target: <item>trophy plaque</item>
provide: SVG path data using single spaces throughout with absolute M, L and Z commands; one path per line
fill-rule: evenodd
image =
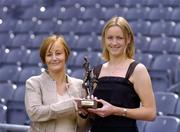
M 84 62 L 83 67 L 85 71 L 85 74 L 84 75 L 82 87 L 85 89 L 87 96 L 86 98 L 81 100 L 78 102 L 78 106 L 82 108 L 97 108 L 98 106 L 98 102 L 90 97 L 93 95 L 94 88 L 96 87 L 97 80 L 96 82 L 96 77 L 93 72 L 93 71 L 90 67 L 89 61 L 88 61 L 87 57 L 84 57 Z

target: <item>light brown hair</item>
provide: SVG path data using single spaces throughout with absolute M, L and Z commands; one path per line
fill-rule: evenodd
M 110 27 L 115 26 L 119 26 L 123 32 L 123 36 L 125 36 L 125 43 L 127 43 L 127 40 L 129 36 L 130 42 L 126 50 L 126 56 L 129 58 L 133 58 L 135 50 L 134 43 L 134 35 L 132 30 L 131 27 L 126 19 L 122 17 L 114 17 L 110 19 L 105 25 L 102 32 L 102 48 L 103 46 L 102 56 L 105 61 L 109 61 L 110 59 L 109 52 L 105 46 L 105 40 L 106 34 Z
M 65 54 L 65 59 L 66 63 L 70 54 L 70 49 L 68 47 L 67 43 L 64 38 L 63 36 L 53 35 L 52 35 L 48 37 L 43 40 L 40 48 L 40 54 L 41 60 L 45 65 L 46 63 L 45 58 L 47 50 L 48 50 L 48 48 L 51 49 L 52 45 L 57 41 L 61 42 L 58 44 L 62 44 L 64 48 Z M 50 45 L 50 48 L 49 47 Z

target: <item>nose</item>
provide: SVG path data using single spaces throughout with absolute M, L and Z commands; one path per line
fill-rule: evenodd
M 51 59 L 56 60 L 56 56 L 53 52 L 52 57 L 53 58 Z
M 112 40 L 112 44 L 115 44 L 113 45 L 117 44 L 118 40 L 115 38 L 113 39 Z

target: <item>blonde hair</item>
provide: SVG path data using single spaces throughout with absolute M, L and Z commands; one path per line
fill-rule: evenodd
M 40 54 L 41 60 L 45 65 L 46 63 L 45 58 L 47 50 L 48 50 L 48 47 L 50 50 L 49 46 L 51 46 L 51 48 L 53 44 L 57 41 L 59 41 L 59 44 L 62 44 L 64 48 L 65 54 L 65 59 L 66 63 L 70 54 L 70 50 L 67 45 L 67 43 L 64 38 L 63 36 L 53 35 L 52 35 L 48 37 L 43 40 L 40 48 Z
M 135 50 L 134 43 L 134 35 L 132 30 L 126 19 L 122 17 L 114 17 L 110 19 L 105 25 L 102 32 L 102 48 L 103 46 L 102 56 L 105 61 L 109 61 L 110 59 L 109 52 L 105 46 L 105 40 L 106 34 L 110 27 L 115 26 L 119 26 L 123 32 L 123 36 L 125 36 L 125 41 L 127 44 L 127 40 L 129 36 L 130 38 L 130 44 L 128 44 L 128 46 L 126 50 L 126 56 L 129 58 L 133 58 Z

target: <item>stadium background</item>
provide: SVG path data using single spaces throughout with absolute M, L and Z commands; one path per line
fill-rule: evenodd
M 180 0 L 0 0 L 0 100 L 0 131 L 4 132 L 5 130 L 2 125 L 10 124 L 6 129 L 10 128 L 11 124 L 24 125 L 29 125 L 29 121 L 24 108 L 24 94 L 25 88 L 24 84 L 26 79 L 31 76 L 39 74 L 44 69 L 39 57 L 39 47 L 43 38 L 51 34 L 60 34 L 65 37 L 72 52 L 67 65 L 67 71 L 69 75 L 76 77 L 82 78 L 83 72 L 82 65 L 83 57 L 86 55 L 89 59 L 92 66 L 102 63 L 101 56 L 101 31 L 104 24 L 108 19 L 114 16 L 124 16 L 130 23 L 133 29 L 135 36 L 135 47 L 136 45 L 135 59 L 145 64 L 149 71 L 152 80 L 158 108 L 157 119 L 153 122 L 138 121 L 140 132 L 157 132 L 161 131 L 166 132 L 180 132 L 180 58 Z

